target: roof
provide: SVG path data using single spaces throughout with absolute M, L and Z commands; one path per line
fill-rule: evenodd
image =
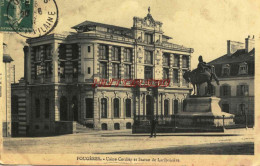
M 13 60 L 9 54 L 4 54 L 3 57 L 3 62 L 6 63 L 10 63 L 12 60 L 13 62 Z
M 238 50 L 230 56 L 231 55 L 226 54 L 208 63 L 211 64 L 220 64 L 231 63 L 235 63 L 249 61 L 254 61 L 255 49 L 256 48 L 252 49 L 248 54 L 245 49 L 240 49 Z
M 161 35 L 165 38 L 168 39 L 172 39 L 172 37 L 165 35 Z
M 78 29 L 79 27 L 86 26 L 99 26 L 103 27 L 112 28 L 123 30 L 132 31 L 130 30 L 132 29 L 123 27 L 112 25 L 101 23 L 90 21 L 86 20 L 88 21 L 85 21 L 77 25 L 72 27 L 74 29 Z

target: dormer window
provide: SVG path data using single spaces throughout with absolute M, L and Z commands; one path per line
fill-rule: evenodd
M 224 66 L 223 64 L 222 71 L 222 76 L 229 76 L 230 74 L 230 65 L 229 64 L 225 64 Z
M 244 74 L 248 74 L 248 66 L 246 62 L 244 62 L 240 64 L 239 67 L 239 74 L 243 75 Z

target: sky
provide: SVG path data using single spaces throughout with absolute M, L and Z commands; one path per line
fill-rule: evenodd
M 198 56 L 202 54 L 204 61 L 208 62 L 216 58 L 225 54 L 227 50 L 227 40 L 245 42 L 246 37 L 259 34 L 257 27 L 260 17 L 260 3 L 255 0 L 180 0 L 56 0 L 59 11 L 59 23 L 52 33 L 61 33 L 65 31 L 75 31 L 70 28 L 86 20 L 98 22 L 131 28 L 133 24 L 133 16 L 144 17 L 148 14 L 148 7 L 150 6 L 152 15 L 154 19 L 163 23 L 163 28 L 164 34 L 173 37 L 170 42 L 182 45 L 190 48 L 194 48 L 194 52 L 191 59 L 191 69 L 196 68 L 198 61 Z M 13 64 L 16 66 L 16 81 L 23 77 L 23 65 L 24 59 L 23 50 L 23 46 L 26 45 L 25 38 L 15 33 L 4 34 L 4 42 L 8 44 L 9 52 L 14 60 Z

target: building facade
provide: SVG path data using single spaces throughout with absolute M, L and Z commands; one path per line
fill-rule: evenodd
M 255 47 L 254 45 L 255 41 L 254 37 L 247 36 L 249 37 L 245 39 L 245 43 L 234 41 L 227 40 L 227 54 L 224 55 L 208 63 L 214 66 L 215 73 L 218 76 L 220 85 L 218 87 L 215 82 L 213 82 L 214 88 L 214 93 L 216 96 L 221 98 L 220 105 L 222 107 L 222 111 L 236 115 L 235 121 L 239 123 L 246 116 L 249 124 L 254 124 L 254 90 L 255 52 Z M 205 93 L 206 91 L 206 84 L 204 84 L 200 90 Z
M 131 129 L 134 115 L 141 115 L 145 116 L 156 115 L 172 115 L 182 111 L 182 102 L 188 96 L 191 89 L 189 85 L 182 77 L 183 72 L 190 69 L 190 58 L 194 49 L 171 43 L 169 41 L 171 37 L 164 35 L 161 22 L 155 21 L 149 11 L 146 17 L 142 18 L 136 17 L 133 18 L 133 27 L 128 28 L 88 21 L 72 27 L 77 32 L 72 32 L 60 34 L 53 34 L 37 38 L 27 39 L 29 46 L 24 48 L 25 58 L 25 73 L 24 80 L 21 80 L 19 84 L 14 84 L 12 88 L 13 97 L 18 101 L 19 105 L 25 105 L 25 109 L 16 108 L 18 112 L 27 113 L 19 124 L 19 132 L 23 133 L 54 133 L 70 125 L 66 124 L 74 121 L 96 129 L 108 130 Z M 166 87 L 127 87 L 121 82 L 116 85 L 114 81 L 110 87 L 98 86 L 93 86 L 93 83 L 100 83 L 105 79 L 109 82 L 112 80 L 143 80 L 154 79 L 158 80 L 169 79 L 171 83 Z

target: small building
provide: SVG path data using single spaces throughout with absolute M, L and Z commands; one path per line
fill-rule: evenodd
M 254 88 L 255 66 L 255 47 L 254 45 L 255 41 L 254 37 L 247 36 L 249 37 L 245 39 L 245 43 L 234 41 L 227 40 L 227 54 L 224 55 L 208 63 L 214 67 L 215 72 L 218 77 L 220 82 L 219 86 L 216 85 L 216 82 L 213 82 L 214 87 L 213 89 L 216 96 L 221 98 L 220 105 L 222 107 L 222 111 L 236 115 L 235 122 L 240 123 L 246 115 L 249 124 L 254 124 Z M 206 84 L 203 84 L 200 89 L 202 93 L 206 93 Z
M 140 116 L 147 117 L 155 115 L 162 115 L 169 116 L 182 111 L 182 103 L 189 94 L 191 90 L 190 86 L 182 77 L 182 73 L 190 69 L 190 59 L 193 49 L 176 44 L 170 42 L 171 37 L 165 35 L 162 29 L 163 24 L 159 21 L 155 20 L 149 12 L 145 18 L 133 17 L 133 27 L 129 28 L 89 21 L 83 22 L 73 27 L 74 32 L 59 34 L 52 34 L 37 38 L 27 39 L 28 46 L 24 47 L 25 61 L 25 71 L 24 79 L 18 84 L 14 84 L 12 87 L 13 98 L 18 101 L 18 108 L 14 106 L 17 110 L 19 117 L 19 133 L 28 134 L 58 133 L 73 129 L 72 121 L 76 122 L 83 125 L 99 130 L 112 130 L 131 129 L 134 116 Z M 141 87 L 125 86 L 122 80 L 136 80 L 143 81 L 152 79 L 159 80 L 168 79 L 171 83 L 166 87 Z M 104 86 L 93 86 L 94 83 L 102 82 L 104 79 L 106 83 L 112 80 L 121 80 L 116 86 L 116 81 L 112 83 L 110 87 Z

